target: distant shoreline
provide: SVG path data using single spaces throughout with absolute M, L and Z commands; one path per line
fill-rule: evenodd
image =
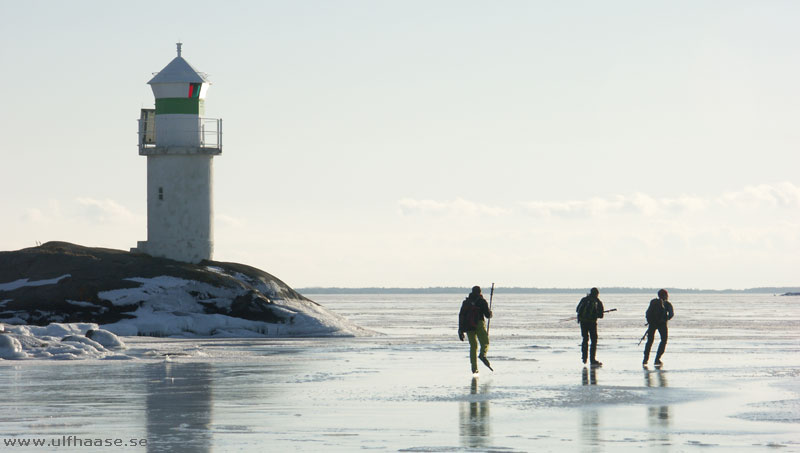
M 305 288 L 295 288 L 299 293 L 304 294 L 458 294 L 470 291 L 468 287 L 431 287 L 423 288 L 369 287 L 348 288 L 338 287 L 309 287 Z M 666 287 L 672 293 L 717 294 L 767 294 L 784 295 L 800 292 L 800 287 L 763 287 L 743 289 L 726 289 L 720 290 L 708 289 L 672 288 Z M 508 287 L 496 286 L 494 291 L 509 294 L 553 294 L 557 293 L 572 294 L 582 294 L 587 292 L 589 288 L 543 288 L 521 287 Z M 611 287 L 601 287 L 601 292 L 617 294 L 634 293 L 656 293 L 659 288 Z M 484 288 L 483 292 L 488 293 L 489 288 Z

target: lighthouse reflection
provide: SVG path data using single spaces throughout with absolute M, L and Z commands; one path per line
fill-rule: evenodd
M 461 402 L 459 406 L 459 432 L 461 443 L 464 447 L 473 448 L 479 448 L 488 445 L 491 434 L 489 413 L 490 411 L 490 402 L 483 396 L 488 394 L 489 387 L 488 383 L 480 385 L 477 377 L 473 377 L 471 383 L 468 401 Z
M 147 367 L 146 425 L 148 442 L 147 452 L 210 452 L 211 436 L 209 428 L 211 424 L 213 396 L 211 366 L 207 363 L 160 363 Z

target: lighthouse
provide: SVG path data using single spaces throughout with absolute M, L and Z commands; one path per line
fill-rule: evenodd
M 194 69 L 182 56 L 182 43 L 177 43 L 177 56 L 149 81 L 155 100 L 155 109 L 142 109 L 139 122 L 139 154 L 147 157 L 147 241 L 141 241 L 130 251 L 187 262 L 195 263 L 213 258 L 213 157 L 221 154 L 222 142 L 221 119 L 204 118 L 204 101 L 210 84 L 206 75 Z

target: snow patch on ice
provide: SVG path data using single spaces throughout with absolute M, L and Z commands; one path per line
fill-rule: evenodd
M 613 405 L 666 405 L 707 398 L 710 394 L 700 391 L 684 388 L 612 386 L 602 385 L 586 385 L 578 387 L 543 387 L 532 397 L 520 402 L 524 408 L 562 408 Z
M 797 380 L 781 381 L 780 383 L 773 386 L 788 392 L 792 396 L 791 398 L 747 404 L 754 409 L 735 415 L 735 417 L 746 420 L 788 423 L 800 423 L 800 388 L 800 384 Z M 798 370 L 788 370 L 790 375 Z
M 759 410 L 748 411 L 738 414 L 735 417 L 746 420 L 757 421 L 763 421 L 800 424 L 800 399 L 793 399 L 791 400 L 785 400 L 762 402 L 748 405 Z

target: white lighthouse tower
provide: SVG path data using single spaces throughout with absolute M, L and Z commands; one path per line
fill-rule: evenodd
M 132 251 L 192 263 L 213 258 L 213 157 L 221 153 L 221 119 L 204 118 L 204 101 L 209 85 L 206 75 L 195 70 L 181 55 L 182 43 L 178 43 L 176 57 L 149 81 L 155 98 L 155 109 L 142 109 L 139 127 L 139 154 L 147 157 L 147 241 L 140 241 Z

